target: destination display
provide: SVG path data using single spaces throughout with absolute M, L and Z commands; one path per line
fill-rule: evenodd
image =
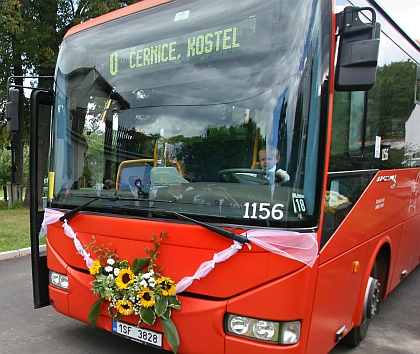
M 109 73 L 103 73 L 108 75 L 115 76 L 123 72 L 138 70 L 155 67 L 155 68 L 186 63 L 194 61 L 200 61 L 213 60 L 218 57 L 225 57 L 227 58 L 253 51 L 255 30 L 256 24 L 255 18 L 251 18 L 234 24 L 211 28 L 164 40 L 128 48 L 120 49 L 109 54 Z M 98 67 L 104 67 L 104 64 Z

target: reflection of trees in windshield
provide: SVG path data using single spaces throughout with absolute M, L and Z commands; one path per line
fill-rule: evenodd
M 387 168 L 400 168 L 405 166 L 407 145 L 405 123 L 412 113 L 415 106 L 413 99 L 416 73 L 416 66 L 412 61 L 408 60 L 403 62 L 396 62 L 378 67 L 376 82 L 372 90 L 367 93 L 366 120 L 364 128 L 365 134 L 364 139 L 359 142 L 364 144 L 364 156 L 356 159 L 349 158 L 349 145 L 350 93 L 335 93 L 333 133 L 330 166 L 330 170 L 334 171 L 376 167 Z M 387 158 L 374 159 L 375 138 L 381 136 L 381 149 L 387 149 Z
M 238 126 L 224 126 L 208 128 L 204 137 L 198 137 L 184 138 L 179 156 L 183 156 L 183 161 L 185 165 L 185 170 L 190 173 L 194 180 L 213 181 L 218 181 L 218 171 L 228 168 L 239 167 L 246 167 L 250 168 L 252 164 L 252 152 L 256 129 L 256 124 L 251 121 Z
M 318 96 L 310 93 L 318 91 L 318 77 L 324 76 L 327 66 L 312 73 L 313 52 L 323 52 L 317 46 L 320 41 L 310 38 L 322 35 L 318 25 L 324 25 L 322 21 L 315 21 L 316 6 L 308 6 L 304 1 L 286 2 L 278 0 L 258 2 L 245 0 L 240 6 L 221 0 L 212 5 L 212 13 L 203 10 L 208 2 L 198 1 L 191 3 L 191 17 L 185 22 L 163 21 L 170 12 L 172 20 L 174 11 L 160 12 L 159 18 L 149 13 L 150 17 L 142 18 L 140 13 L 128 18 L 99 26 L 100 30 L 87 30 L 78 36 L 67 36 L 59 62 L 59 68 L 69 68 L 61 78 L 67 86 L 64 93 L 66 109 L 72 116 L 73 132 L 66 137 L 69 163 L 74 167 L 74 179 L 80 178 L 85 188 L 92 188 L 107 178 L 115 180 L 120 166 L 132 160 L 154 167 L 162 168 L 180 166 L 180 176 L 187 180 L 182 201 L 178 197 L 179 193 L 167 182 L 143 188 L 142 198 L 128 206 L 148 205 L 148 193 L 156 193 L 155 208 L 160 202 L 163 208 L 168 208 L 167 198 L 174 209 L 180 204 L 195 211 L 201 208 L 200 214 L 210 217 L 221 208 L 213 203 L 226 197 L 208 194 L 210 183 L 225 189 L 234 200 L 231 212 L 245 223 L 237 206 L 248 203 L 250 210 L 259 210 L 258 203 L 288 206 L 292 184 L 302 201 L 313 199 L 317 161 L 318 117 Z M 237 30 L 236 43 L 244 44 L 244 48 L 204 54 L 193 58 L 165 63 L 145 64 L 144 49 L 175 42 L 179 38 L 196 38 L 223 28 Z M 281 155 L 280 168 L 288 171 L 292 179 L 290 184 L 278 188 L 277 194 L 259 179 L 243 178 L 243 182 L 222 180 L 218 171 L 232 169 L 250 169 L 257 164 L 258 150 L 265 145 L 274 145 Z M 161 166 L 155 153 L 156 142 L 162 138 L 168 144 L 166 166 Z M 89 45 L 89 49 L 83 59 L 83 65 L 74 57 L 75 48 Z M 128 31 L 129 23 L 145 27 L 140 36 Z M 120 42 L 103 39 L 110 34 L 122 33 Z M 194 203 L 194 196 L 205 194 L 209 201 Z M 247 36 L 239 33 L 241 22 L 246 23 Z M 175 2 L 165 5 L 169 9 L 178 6 L 183 2 Z M 236 9 L 228 14 L 224 9 L 232 6 Z M 110 98 L 113 105 L 107 111 L 106 106 Z M 307 149 L 314 153 L 306 160 Z M 161 19 L 157 29 L 155 18 Z M 134 47 L 136 59 L 144 61 L 134 62 Z M 272 202 L 276 198 L 282 202 Z M 312 175 L 312 180 L 305 177 Z

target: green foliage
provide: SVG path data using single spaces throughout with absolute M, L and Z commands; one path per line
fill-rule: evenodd
M 132 268 L 133 273 L 138 273 L 142 271 L 150 263 L 150 259 L 148 258 L 136 258 L 133 262 L 133 270 Z
M 185 170 L 194 171 L 196 178 L 202 178 L 205 180 L 218 180 L 217 172 L 223 169 L 235 167 L 251 167 L 252 163 L 252 149 L 256 131 L 256 124 L 251 121 L 238 126 L 231 126 L 211 127 L 207 129 L 206 137 L 200 137 L 184 138 L 181 150 L 179 155 L 184 156 Z M 177 140 L 171 139 L 171 143 Z
M 98 300 L 92 305 L 88 315 L 89 322 L 93 325 L 97 323 L 103 300 L 108 301 L 108 311 L 111 317 L 117 321 L 123 316 L 139 315 L 139 328 L 143 322 L 151 326 L 160 318 L 167 341 L 176 354 L 179 346 L 179 336 L 176 328 L 171 318 L 171 308 L 180 310 L 180 303 L 176 294 L 176 283 L 171 279 L 160 275 L 154 269 L 159 247 L 164 238 L 168 236 L 167 232 L 161 232 L 157 238 L 154 234 L 151 238 L 155 246 L 145 249 L 150 258 L 136 258 L 131 269 L 128 260 L 119 260 L 117 255 L 104 245 L 97 246 L 95 238 L 85 249 L 91 248 L 99 257 L 92 262 L 90 269 L 90 274 L 96 277 L 91 283 L 94 295 L 100 296 L 102 301 Z M 147 266 L 147 271 L 140 271 Z
M 4 145 L 3 145 L 0 150 L 0 187 L 4 186 L 8 183 L 6 182 L 11 182 L 11 155 L 10 151 L 6 150 L 6 146 Z
M 5 147 L 10 146 L 10 142 L 5 142 L 4 144 L 0 144 L 0 187 L 7 185 L 7 182 L 11 182 L 12 178 L 11 173 L 11 168 L 12 162 L 11 151 Z M 27 178 L 29 173 L 29 148 L 26 144 L 23 149 L 24 157 L 24 166 L 23 170 L 25 182 Z
M 156 261 L 159 253 L 158 248 L 159 250 L 160 245 L 164 238 L 168 237 L 168 233 L 165 231 L 160 233 L 158 239 L 154 234 L 151 239 L 154 243 L 154 247 L 145 249 L 146 253 L 150 256 L 149 260 L 148 271 L 149 271 L 153 270 L 156 266 Z M 156 275 L 160 275 L 160 269 L 155 271 Z
M 24 202 L 21 200 L 12 202 L 10 206 L 8 205 L 8 201 L 4 200 L 1 200 L 0 203 L 0 210 L 19 210 L 23 209 L 24 205 Z
M 29 209 L 21 208 L 17 208 L 18 203 L 11 207 L 13 208 L 8 208 L 7 201 L 0 201 L 0 252 L 10 251 L 30 247 L 30 238 L 29 236 L 30 232 Z M 45 244 L 45 238 L 41 238 L 40 244 Z
M 173 322 L 170 318 L 168 319 L 161 318 L 162 327 L 164 331 L 166 339 L 167 339 L 168 343 L 174 351 L 174 353 L 178 353 L 177 352 L 180 342 L 179 336 L 176 328 Z
M 116 0 L 35 0 L 28 1 L 9 0 L 0 0 L 0 7 L 0 156 L 0 185 L 11 180 L 9 162 L 5 160 L 11 151 L 4 150 L 9 138 L 7 132 L 4 106 L 7 100 L 6 82 L 8 77 L 13 76 L 31 75 L 48 76 L 53 75 L 60 44 L 64 35 L 72 26 L 125 6 L 138 2 L 140 0 L 128 0 L 124 1 Z M 18 163 L 17 163 L 19 182 L 26 183 L 28 165 L 22 147 L 27 143 L 29 114 L 27 101 L 22 109 L 24 116 L 20 125 L 20 132 L 14 136 L 14 145 L 19 147 L 17 153 Z M 45 83 L 40 79 L 37 87 L 45 87 Z M 15 84 L 23 84 L 23 79 L 15 80 Z M 90 179 L 94 178 L 95 171 L 91 171 Z M 86 174 L 89 175 L 90 171 L 86 169 Z M 9 167 L 5 169 L 4 164 L 9 165 Z M 50 127 L 45 122 L 44 127 Z M 48 153 L 41 150 L 44 155 Z
M 351 92 L 335 92 L 334 101 L 333 132 L 331 148 L 330 171 L 340 171 L 370 168 L 399 168 L 404 167 L 407 159 L 407 146 L 401 147 L 396 143 L 405 141 L 405 123 L 414 109 L 414 89 L 416 74 L 416 65 L 410 60 L 392 63 L 378 67 L 376 82 L 372 90 L 367 92 L 367 104 L 364 142 L 359 142 L 364 144 L 364 155 L 359 157 L 349 157 L 349 126 L 351 111 Z M 376 136 L 380 136 L 382 140 L 382 148 L 389 148 L 389 158 L 385 160 L 374 158 L 375 142 Z
M 103 177 L 104 165 L 103 153 L 104 145 L 104 134 L 99 131 L 89 134 L 84 134 L 89 148 L 85 157 L 83 169 L 83 174 L 84 182 L 86 187 L 93 187 L 94 184 L 102 182 Z
M 103 298 L 101 298 L 97 300 L 91 307 L 88 314 L 88 319 L 92 326 L 96 326 L 97 321 L 98 321 L 101 309 L 102 302 L 106 300 Z

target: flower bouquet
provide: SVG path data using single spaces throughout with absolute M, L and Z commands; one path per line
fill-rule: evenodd
M 171 318 L 171 309 L 181 310 L 181 306 L 176 294 L 176 285 L 173 280 L 160 274 L 160 270 L 154 270 L 160 244 L 163 238 L 167 236 L 166 232 L 160 234 L 158 240 L 153 234 L 154 247 L 145 251 L 149 254 L 149 258 L 135 258 L 131 266 L 127 260 L 119 260 L 118 256 L 105 246 L 96 246 L 96 239 L 85 248 L 92 249 L 98 255 L 90 268 L 90 274 L 96 277 L 91 283 L 94 295 L 101 297 L 91 307 L 88 317 L 90 323 L 95 326 L 98 320 L 103 301 L 109 301 L 108 310 L 111 317 L 117 321 L 124 315 L 139 315 L 138 328 L 143 322 L 149 325 L 153 325 L 158 317 L 161 322 L 165 337 L 175 354 L 179 346 L 179 338 L 177 330 Z

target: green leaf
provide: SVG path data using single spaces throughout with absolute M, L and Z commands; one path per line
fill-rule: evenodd
M 102 285 L 105 289 L 107 286 L 108 282 L 107 277 L 103 279 L 102 281 Z
M 88 316 L 89 323 L 93 326 L 96 326 L 97 321 L 98 321 L 101 309 L 101 305 L 104 300 L 103 298 L 100 298 L 92 305 L 89 311 Z
M 174 308 L 174 309 L 179 310 L 181 309 L 181 304 L 177 296 L 169 296 L 168 299 L 168 306 Z
M 108 312 L 110 316 L 114 319 L 115 319 L 115 315 L 114 310 L 112 306 L 109 306 L 108 308 Z
M 156 296 L 155 299 L 155 311 L 156 313 L 159 317 L 163 315 L 166 310 L 168 306 L 168 302 L 167 297 L 161 296 Z
M 161 317 L 162 318 L 166 319 L 170 319 L 171 315 L 171 309 L 172 308 L 168 307 L 165 312 Z
M 133 262 L 133 267 L 132 271 L 135 275 L 136 274 L 143 270 L 149 263 L 150 259 L 148 258 L 135 258 Z
M 129 264 L 127 260 L 123 260 L 118 263 L 118 268 L 121 269 L 126 269 L 130 268 Z
M 122 315 L 121 313 L 116 310 L 114 310 L 114 309 L 111 305 L 108 307 L 108 311 L 110 315 L 114 320 L 119 321 L 121 319 Z
M 179 336 L 176 328 L 172 320 L 168 319 L 160 318 L 166 339 L 168 343 L 174 352 L 174 353 L 178 353 L 177 352 L 180 342 Z
M 155 321 L 155 314 L 153 310 L 151 308 L 141 307 L 140 310 L 140 315 L 142 320 L 149 325 L 153 325 Z

